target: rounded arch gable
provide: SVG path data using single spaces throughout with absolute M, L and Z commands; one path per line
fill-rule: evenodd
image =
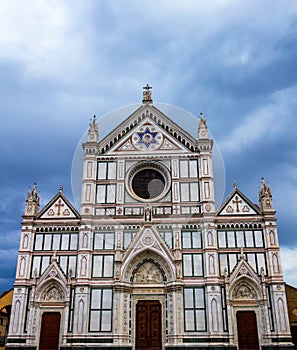
M 243 276 L 238 279 L 230 286 L 229 293 L 230 299 L 234 301 L 237 300 L 248 299 L 257 301 L 263 298 L 261 287 L 251 278 L 247 276 Z
M 130 281 L 134 284 L 152 283 L 161 284 L 166 283 L 167 281 L 166 273 L 165 272 L 158 262 L 153 259 L 149 258 L 147 258 L 142 262 L 138 264 L 132 272 L 130 279 Z
M 122 274 L 123 280 L 130 283 L 134 281 L 135 275 L 141 266 L 142 267 L 146 263 L 154 264 L 160 272 L 160 276 L 156 277 L 159 281 L 163 283 L 167 283 L 174 280 L 176 276 L 176 273 L 174 265 L 157 252 L 149 248 L 139 251 L 134 257 L 123 266 Z
M 55 278 L 51 278 L 51 279 L 46 280 L 37 287 L 36 292 L 36 299 L 34 300 L 41 302 L 48 301 L 46 302 L 57 301 L 64 301 L 66 297 L 67 293 L 67 291 L 65 287 L 59 280 Z

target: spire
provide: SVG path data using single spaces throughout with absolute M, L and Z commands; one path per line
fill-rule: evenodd
M 36 216 L 39 210 L 40 200 L 40 196 L 38 192 L 37 194 L 37 186 L 35 181 L 32 190 L 31 190 L 29 186 L 28 190 L 27 197 L 25 208 L 25 216 Z
M 274 212 L 272 197 L 271 190 L 269 184 L 265 182 L 264 178 L 262 176 L 261 182 L 261 186 L 259 190 L 259 197 L 260 207 L 263 213 L 268 212 Z
M 89 124 L 88 137 L 88 142 L 98 142 L 98 136 L 99 134 L 98 130 L 98 126 L 95 114 L 92 121 L 92 119 L 91 119 Z
M 198 139 L 208 139 L 208 130 L 206 121 L 206 117 L 204 115 L 204 118 L 202 113 L 201 111 L 198 123 Z
M 147 84 L 147 85 L 143 87 L 143 98 L 142 103 L 150 103 L 154 102 L 152 100 L 152 95 L 151 91 L 152 87 Z

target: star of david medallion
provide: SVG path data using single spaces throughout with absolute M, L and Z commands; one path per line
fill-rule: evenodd
M 160 147 L 161 143 L 162 143 L 163 139 L 161 132 L 157 131 L 154 126 L 148 124 L 143 126 L 139 128 L 139 130 L 135 132 L 132 138 L 132 142 L 135 148 L 139 150 L 154 150 Z
M 154 239 L 151 234 L 148 233 L 144 235 L 142 239 L 143 244 L 147 246 L 151 246 L 154 242 Z

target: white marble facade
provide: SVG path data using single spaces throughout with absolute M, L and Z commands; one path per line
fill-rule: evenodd
M 219 210 L 215 211 L 214 182 L 212 164 L 212 142 L 209 138 L 205 117 L 200 116 L 195 139 L 154 106 L 151 99 L 150 90 L 146 90 L 142 105 L 106 137 L 99 141 L 99 127 L 95 118 L 90 124 L 87 142 L 83 144 L 84 154 L 81 206 L 79 213 L 71 204 L 61 189 L 44 208 L 40 210 L 36 185 L 29 191 L 23 221 L 14 292 L 13 306 L 7 348 L 38 349 L 43 315 L 52 311 L 60 314 L 59 348 L 84 349 L 137 349 L 137 306 L 140 301 L 157 301 L 160 306 L 161 320 L 158 324 L 161 342 L 159 349 L 238 348 L 240 343 L 237 316 L 238 311 L 250 311 L 255 313 L 259 346 L 266 350 L 291 346 L 285 291 L 280 259 L 276 221 L 270 189 L 263 179 L 259 196 L 259 206 L 254 204 L 235 186 Z

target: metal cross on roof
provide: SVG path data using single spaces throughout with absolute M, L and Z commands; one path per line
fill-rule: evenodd
M 142 102 L 145 103 L 152 102 L 152 95 L 151 91 L 152 87 L 147 84 L 145 84 L 147 85 L 143 87 L 143 98 Z

